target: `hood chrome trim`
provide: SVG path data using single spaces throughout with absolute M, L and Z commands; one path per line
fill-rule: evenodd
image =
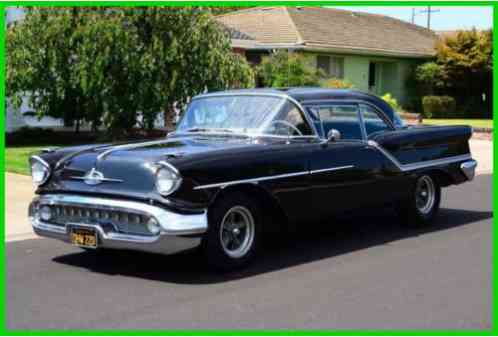
M 128 150 L 155 145 L 158 145 L 176 141 L 180 140 L 185 138 L 178 137 L 178 138 L 169 138 L 159 140 L 142 142 L 129 144 L 119 145 L 113 147 L 101 153 L 97 156 L 97 161 L 103 160 L 106 157 L 113 152 L 123 150 Z
M 108 147 L 113 145 L 107 144 L 106 145 L 102 145 L 88 148 L 78 151 L 71 153 L 61 158 L 55 165 L 54 169 L 58 169 L 61 166 L 66 162 L 71 159 L 77 156 L 86 152 L 95 150 Z
M 121 179 L 105 178 L 102 173 L 98 171 L 94 168 L 93 168 L 83 176 L 72 176 L 70 177 L 71 179 L 82 180 L 88 185 L 94 186 L 99 184 L 103 182 L 124 182 Z

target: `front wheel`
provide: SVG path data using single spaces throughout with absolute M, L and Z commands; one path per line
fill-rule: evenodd
M 397 208 L 398 213 L 406 224 L 420 226 L 426 226 L 431 224 L 439 211 L 441 195 L 441 188 L 435 179 L 431 175 L 425 174 L 418 177 L 407 199 L 399 202 Z
M 239 268 L 249 263 L 255 255 L 259 241 L 262 218 L 261 208 L 258 203 L 244 194 L 233 193 L 218 200 L 209 211 L 209 227 L 208 231 L 203 239 L 202 246 L 203 252 L 209 265 L 215 269 L 225 271 Z

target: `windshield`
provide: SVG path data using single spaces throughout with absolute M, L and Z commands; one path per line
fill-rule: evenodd
M 312 131 L 301 112 L 295 105 L 283 97 L 248 95 L 231 95 L 229 96 L 218 96 L 195 99 L 189 106 L 177 128 L 177 132 L 207 133 L 212 132 L 247 134 L 261 134 L 295 136 L 311 135 Z

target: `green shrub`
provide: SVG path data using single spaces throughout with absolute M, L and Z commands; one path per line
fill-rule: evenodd
M 335 78 L 329 78 L 331 79 L 326 79 L 321 82 L 321 87 L 327 88 L 342 89 L 349 89 L 354 88 L 354 85 L 350 82 L 348 80 Z
M 385 93 L 381 98 L 385 101 L 391 106 L 393 110 L 398 111 L 400 110 L 400 107 L 396 99 L 389 93 Z
M 423 112 L 423 117 L 428 118 L 448 118 L 457 117 L 455 114 L 456 107 L 456 103 L 454 98 L 449 96 L 424 96 L 422 100 Z
M 310 56 L 297 53 L 290 53 L 287 51 L 282 49 L 263 58 L 261 63 L 257 68 L 257 73 L 266 87 L 273 87 L 278 88 L 300 86 L 315 86 L 319 85 L 320 79 L 323 74 L 313 66 Z

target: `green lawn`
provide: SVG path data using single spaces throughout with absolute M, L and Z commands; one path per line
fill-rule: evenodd
M 434 125 L 469 125 L 473 127 L 482 128 L 493 128 L 493 119 L 423 119 L 423 124 Z
M 37 153 L 42 149 L 49 147 L 50 146 L 45 145 L 41 146 L 28 146 L 10 147 L 6 147 L 5 152 L 5 165 L 6 171 L 11 172 L 28 175 L 30 174 L 28 160 L 30 156 Z

